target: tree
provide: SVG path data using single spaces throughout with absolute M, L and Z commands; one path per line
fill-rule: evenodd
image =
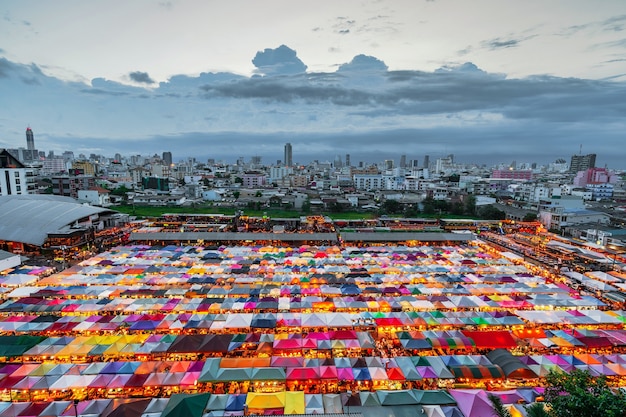
M 488 398 L 491 402 L 495 412 L 498 417 L 512 417 L 510 412 L 506 408 L 503 404 L 501 398 L 496 396 L 492 394 L 488 394 Z
M 464 207 L 463 203 L 459 202 L 451 202 L 449 206 L 450 212 L 455 215 L 460 215 L 464 214 Z
M 423 213 L 426 214 L 433 214 L 436 212 L 435 207 L 435 200 L 431 197 L 426 197 L 422 202 L 423 209 Z
M 506 213 L 492 205 L 489 205 L 482 207 L 478 210 L 478 214 L 480 218 L 484 219 L 493 220 L 504 220 L 506 217 Z
M 524 407 L 528 417 L 549 417 L 549 414 L 545 408 L 544 404 L 540 402 L 536 402 L 531 404 Z
M 405 208 L 404 212 L 404 216 L 409 218 L 412 217 L 418 217 L 420 213 L 419 205 L 417 204 L 410 204 Z
M 471 216 L 475 216 L 476 214 L 476 197 L 473 195 L 467 195 L 464 200 L 464 206 L 465 214 Z
M 402 209 L 400 202 L 396 200 L 390 199 L 388 199 L 383 202 L 381 209 L 382 213 L 387 214 L 394 214 L 399 213 L 403 210 Z
M 232 196 L 233 194 L 233 196 L 236 200 L 239 199 L 240 195 L 240 192 L 238 191 L 233 191 Z
M 527 222 L 532 222 L 537 220 L 537 214 L 535 213 L 527 213 L 522 220 L 522 221 Z
M 575 369 L 569 373 L 551 370 L 546 377 L 547 387 L 544 394 L 544 398 L 549 407 L 549 416 L 554 417 L 626 417 L 626 394 L 621 390 L 614 390 L 606 384 L 606 376 L 595 377 L 587 370 Z

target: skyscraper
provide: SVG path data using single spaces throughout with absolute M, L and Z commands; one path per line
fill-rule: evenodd
M 290 143 L 286 143 L 284 147 L 284 162 L 285 166 L 289 166 L 288 167 L 293 165 L 292 150 L 292 146 Z
M 345 163 L 347 167 L 351 167 L 351 165 L 350 154 L 346 154 L 345 159 L 346 162 Z
M 172 163 L 172 153 L 168 151 L 162 153 L 162 158 L 165 164 L 167 165 L 171 165 Z
M 576 173 L 580 171 L 584 171 L 590 168 L 595 168 L 596 158 L 596 154 L 590 154 L 586 155 L 572 155 L 571 159 L 569 171 L 571 173 Z
M 31 152 L 35 150 L 34 139 L 34 135 L 32 129 L 29 127 L 27 127 L 26 132 L 26 136 L 27 150 Z

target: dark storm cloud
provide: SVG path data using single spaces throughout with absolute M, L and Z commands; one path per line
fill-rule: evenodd
M 374 76 L 370 73 L 339 71 L 332 77 L 302 75 L 287 77 L 271 77 L 246 79 L 236 82 L 200 87 L 205 98 L 220 97 L 241 100 L 258 99 L 268 103 L 297 103 L 312 105 L 328 103 L 344 107 L 355 107 L 354 114 L 375 118 L 382 118 L 394 115 L 417 115 L 452 114 L 466 112 L 479 112 L 496 113 L 511 119 L 532 119 L 556 122 L 564 122 L 618 118 L 626 116 L 626 90 L 623 84 L 600 81 L 540 76 L 521 79 L 507 79 L 503 75 L 486 73 L 470 62 L 456 67 L 446 67 L 431 73 L 415 71 L 380 71 Z M 362 57 L 364 65 L 354 64 L 354 68 L 374 68 L 385 64 L 371 57 Z
M 37 65 L 33 64 L 26 66 L 21 66 L 11 62 L 4 58 L 0 58 L 0 78 L 7 78 L 17 74 L 17 78 L 24 84 L 31 85 L 36 85 L 41 84 L 40 79 L 46 77 Z
M 9 61 L 5 58 L 0 58 L 0 78 L 2 78 L 9 77 L 10 73 L 11 73 L 15 70 L 16 66 L 16 65 Z
M 297 56 L 295 51 L 284 45 L 282 45 L 275 49 L 268 48 L 263 51 L 258 51 L 252 62 L 263 75 L 285 75 L 302 73 L 306 71 L 307 67 Z
M 209 97 L 216 95 L 223 97 L 241 99 L 257 99 L 285 103 L 300 101 L 311 104 L 315 103 L 328 102 L 339 105 L 351 105 L 368 103 L 373 97 L 368 92 L 338 87 L 306 84 L 297 85 L 285 83 L 276 78 L 267 79 L 263 78 L 254 78 L 238 82 L 222 85 L 200 87 Z
M 155 82 L 149 75 L 147 72 L 144 72 L 137 71 L 129 73 L 129 78 L 133 81 L 138 83 L 149 84 L 154 84 Z
M 152 90 L 100 78 L 93 79 L 90 85 L 66 82 L 44 75 L 38 66 L 16 64 L 0 57 L 0 104 L 6 120 L 21 120 L 27 113 L 30 121 L 37 120 L 50 132 L 80 131 L 81 135 L 55 134 L 41 135 L 43 146 L 77 150 L 95 146 L 104 148 L 103 154 L 126 153 L 144 154 L 149 149 L 168 149 L 175 145 L 181 158 L 188 156 L 234 160 L 237 156 L 260 155 L 268 162 L 281 158 L 284 142 L 294 144 L 294 160 L 305 163 L 313 159 L 332 160 L 335 154 L 351 153 L 355 160 L 377 161 L 403 154 L 440 156 L 449 153 L 463 155 L 468 162 L 512 160 L 550 161 L 576 153 L 580 143 L 612 167 L 624 167 L 622 148 L 626 116 L 626 83 L 612 81 L 542 76 L 508 79 L 505 75 L 485 72 L 471 62 L 456 66 L 443 67 L 433 72 L 415 71 L 389 71 L 383 61 L 361 54 L 335 72 L 255 76 L 250 78 L 228 73 L 204 73 L 197 76 L 176 75 Z M 38 84 L 34 87 L 23 85 L 25 81 Z M 285 62 L 279 59 L 268 62 Z

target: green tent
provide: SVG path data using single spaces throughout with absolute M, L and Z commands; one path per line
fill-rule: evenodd
M 203 393 L 201 394 L 176 394 L 172 395 L 161 415 L 161 417 L 202 417 L 204 413 L 210 394 L 208 393 Z
M 413 390 L 420 404 L 429 405 L 441 405 L 456 404 L 456 400 L 445 390 Z
M 407 405 L 418 404 L 419 402 L 413 390 L 380 390 L 376 392 L 379 401 L 381 405 Z

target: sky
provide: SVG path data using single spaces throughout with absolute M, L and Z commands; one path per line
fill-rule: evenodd
M 106 155 L 152 155 L 171 150 L 175 162 L 192 156 L 202 162 L 210 158 L 227 162 L 259 156 L 268 164 L 282 159 L 284 143 L 292 143 L 294 162 L 325 161 L 350 153 L 352 161 L 378 162 L 387 159 L 435 159 L 452 153 L 459 162 L 485 164 L 534 162 L 545 164 L 580 153 L 597 153 L 597 165 L 626 170 L 624 143 L 626 119 L 626 1 L 622 0 L 379 0 L 305 1 L 289 0 L 182 0 L 178 1 L 116 0 L 2 0 L 0 10 L 0 147 L 26 147 L 25 129 L 32 127 L 38 150 Z

